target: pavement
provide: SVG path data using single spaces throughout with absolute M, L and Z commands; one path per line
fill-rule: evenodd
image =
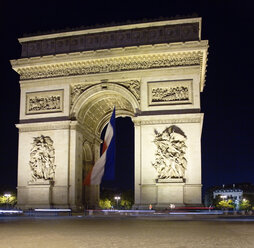
M 134 247 L 155 248 L 197 248 L 201 247 L 210 248 L 218 247 L 223 248 L 233 248 L 237 247 L 246 248 L 254 248 L 254 219 L 252 216 L 248 217 L 234 216 L 184 215 L 164 216 L 124 216 L 120 215 L 108 216 L 85 216 L 81 214 L 77 214 L 72 216 L 51 216 L 47 217 L 23 216 L 16 217 L 8 216 L 0 216 L 0 248 L 61 248 L 102 248 L 106 247 L 113 248 L 130 248 Z

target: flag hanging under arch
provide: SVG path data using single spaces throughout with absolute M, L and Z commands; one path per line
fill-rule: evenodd
M 115 176 L 115 109 L 114 107 L 113 112 L 107 127 L 104 139 L 101 157 L 98 159 L 93 167 L 86 177 L 84 181 L 84 185 L 98 185 L 102 182 L 102 177 L 106 180 L 113 180 Z

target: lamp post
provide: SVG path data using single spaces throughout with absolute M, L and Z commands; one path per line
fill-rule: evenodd
M 7 199 L 6 200 L 7 208 L 9 208 L 9 199 L 11 196 L 11 194 L 7 193 L 4 194 L 4 195 Z
M 119 196 L 115 196 L 114 198 L 117 202 L 117 210 L 118 208 L 118 201 L 122 198 Z
M 224 200 L 228 199 L 227 198 L 227 197 L 228 196 L 224 195 L 219 196 Z

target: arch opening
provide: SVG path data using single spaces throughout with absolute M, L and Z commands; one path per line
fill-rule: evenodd
M 116 110 L 116 156 L 115 177 L 115 181 L 102 181 L 101 187 L 97 186 L 83 186 L 83 204 L 87 207 L 94 207 L 98 206 L 100 195 L 104 190 L 117 193 L 129 191 L 128 195 L 133 195 L 134 185 L 134 125 L 131 119 L 135 114 L 138 104 L 135 98 L 132 94 L 122 87 L 112 85 L 105 90 L 97 86 L 95 86 L 88 90 L 91 92 L 84 92 L 74 105 L 72 111 L 83 130 L 83 154 L 82 177 L 84 179 L 100 156 L 100 147 L 104 138 L 106 127 L 111 116 L 114 106 Z M 97 87 L 98 91 L 94 90 Z
M 101 84 L 96 85 L 91 87 L 82 94 L 76 101 L 73 105 L 71 112 L 71 115 L 75 117 L 81 125 L 87 129 L 89 133 L 99 137 L 103 129 L 106 125 L 111 115 L 114 106 L 116 110 L 116 117 L 122 116 L 123 117 L 127 116 L 132 117 L 135 115 L 136 109 L 139 109 L 139 104 L 137 100 L 133 94 L 128 90 L 124 87 L 113 83 L 108 83 L 106 88 Z
M 116 120 L 116 149 L 115 153 L 116 157 L 116 162 L 115 181 L 102 181 L 102 188 L 106 188 L 120 190 L 134 190 L 134 125 L 130 117 L 117 117 Z M 101 135 L 101 139 L 103 140 L 105 135 L 106 127 L 104 128 Z M 102 150 L 102 145 L 101 148 Z
M 100 186 L 100 199 L 104 200 L 110 200 L 112 206 L 122 208 L 128 208 L 134 204 L 134 125 L 130 117 L 117 117 L 116 120 L 116 134 L 115 167 L 115 176 L 114 180 L 106 180 L 102 177 L 102 182 Z M 113 196 L 120 196 L 123 201 L 120 201 L 119 206 L 117 206 Z M 105 126 L 101 134 L 101 138 L 103 141 L 105 134 L 106 128 Z M 102 151 L 102 145 L 101 147 L 101 153 Z M 129 204 L 127 205 L 123 204 Z

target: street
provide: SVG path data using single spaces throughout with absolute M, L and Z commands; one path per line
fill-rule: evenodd
M 128 216 L 108 217 L 92 217 L 79 215 L 81 216 L 36 217 L 0 217 L 0 247 L 3 248 L 54 248 L 58 247 L 65 248 L 89 248 L 102 247 L 119 248 L 143 247 L 148 248 L 152 247 L 163 248 L 197 248 L 201 247 L 212 248 L 216 247 L 225 248 L 233 248 L 237 247 L 250 248 L 254 248 L 254 219 L 224 218 L 204 218 L 185 216 L 174 216 L 169 218 L 161 217 L 132 217 Z

